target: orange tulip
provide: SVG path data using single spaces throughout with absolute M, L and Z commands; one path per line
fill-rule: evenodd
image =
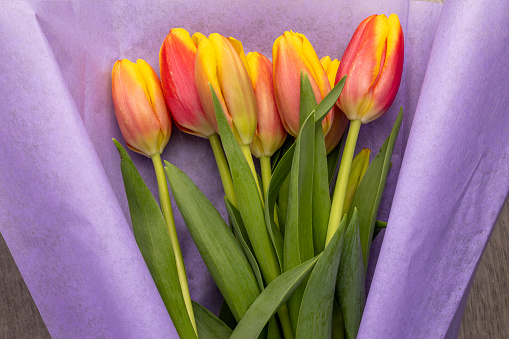
M 261 54 L 257 52 L 247 54 L 247 60 L 251 76 L 251 79 L 255 95 L 258 109 L 258 121 L 256 131 L 250 147 L 252 154 L 257 157 L 266 156 L 271 157 L 282 145 L 286 137 L 287 133 L 282 124 L 275 101 L 273 89 L 272 72 L 272 65 L 271 61 Z
M 318 58 L 314 49 L 309 41 L 303 34 L 286 31 L 282 36 L 278 37 L 274 43 L 273 50 L 273 71 L 274 89 L 277 106 L 284 126 L 288 133 L 294 136 L 298 135 L 299 129 L 300 95 L 300 78 L 302 70 L 307 74 L 314 92 L 316 100 L 319 103 L 330 91 L 331 87 L 327 75 Z M 330 128 L 333 118 L 333 114 L 331 111 L 323 121 L 324 133 L 325 135 Z
M 363 20 L 355 32 L 343 55 L 336 77 L 336 84 L 345 75 L 347 75 L 345 86 L 337 102 L 338 106 L 347 116 L 351 120 L 360 120 L 363 124 L 375 120 L 386 112 L 394 100 L 400 84 L 403 66 L 404 48 L 403 32 L 397 15 L 391 14 L 388 19 L 385 15 L 374 15 Z
M 184 132 L 202 137 L 207 138 L 216 133 L 214 126 L 209 120 L 203 109 L 199 98 L 194 79 L 196 54 L 196 46 L 189 34 L 185 29 L 179 28 L 175 28 L 170 30 L 161 47 L 159 57 L 162 88 L 166 102 L 171 112 L 176 125 Z
M 216 119 L 209 82 L 216 93 L 231 127 L 239 142 L 244 145 L 250 145 L 256 129 L 257 119 L 257 109 L 255 96 L 247 68 L 246 60 L 241 43 L 233 38 L 228 39 L 214 32 L 207 38 L 202 34 L 193 34 L 193 39 L 197 45 L 195 73 L 195 81 L 198 94 L 205 112 L 214 126 L 215 130 L 219 132 Z
M 122 59 L 115 62 L 112 72 L 112 94 L 116 117 L 122 134 L 129 148 L 148 157 L 162 153 L 171 136 L 171 119 L 165 103 L 159 78 L 150 65 L 143 60 L 139 59 L 134 63 L 126 59 Z

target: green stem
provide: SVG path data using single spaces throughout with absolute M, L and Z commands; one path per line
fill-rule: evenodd
M 361 120 L 350 120 L 350 125 L 342 157 L 335 188 L 333 198 L 327 232 L 326 241 L 326 245 L 329 243 L 339 226 L 343 215 L 343 207 L 345 199 L 347 184 L 352 162 L 353 157 L 361 124 Z
M 269 156 L 262 156 L 259 158 L 260 162 L 261 172 L 262 176 L 263 188 L 264 196 L 265 194 L 266 196 L 269 185 L 271 179 L 272 173 L 271 165 Z
M 166 223 L 175 258 L 179 280 L 186 308 L 194 330 L 197 333 L 196 323 L 192 306 L 188 285 L 185 267 L 179 243 L 175 225 L 167 183 L 160 154 L 156 154 L 150 158 L 152 158 L 158 184 L 160 203 L 163 215 Z
M 286 303 L 284 303 L 279 309 L 277 312 L 283 331 L 283 335 L 284 339 L 293 339 L 294 337 L 293 331 L 290 320 L 288 308 Z
M 249 145 L 245 145 L 239 144 L 244 155 L 249 165 L 253 175 L 259 191 L 262 202 L 263 204 L 263 196 L 261 193 L 258 177 L 254 164 L 252 156 Z
M 213 134 L 209 139 L 216 161 L 219 172 L 222 182 L 225 194 L 228 200 L 238 209 L 238 205 L 235 193 L 231 175 L 227 161 L 224 154 L 220 139 L 218 134 Z

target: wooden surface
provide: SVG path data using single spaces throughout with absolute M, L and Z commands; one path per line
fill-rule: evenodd
M 496 225 L 489 243 L 478 269 L 468 301 L 462 323 L 459 338 L 463 339 L 484 338 L 509 338 L 509 277 L 509 199 L 508 199 Z M 49 334 L 26 286 L 2 237 L 0 235 L 0 338 L 50 338 Z

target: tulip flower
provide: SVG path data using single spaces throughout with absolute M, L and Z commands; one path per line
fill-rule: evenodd
M 347 77 L 344 88 L 337 102 L 338 106 L 347 116 L 351 120 L 359 120 L 364 124 L 376 119 L 386 112 L 394 100 L 400 84 L 403 66 L 404 48 L 403 32 L 397 14 L 391 14 L 388 19 L 385 15 L 374 15 L 363 20 L 355 32 L 341 59 L 336 78 L 337 83 L 345 74 Z
M 258 119 L 257 128 L 252 142 L 250 146 L 251 153 L 260 159 L 260 164 L 262 171 L 262 175 L 264 190 L 266 192 L 271 175 L 270 157 L 282 146 L 286 137 L 287 133 L 282 124 L 275 101 L 273 89 L 272 70 L 272 65 L 271 61 L 261 54 L 257 52 L 247 54 L 247 60 L 250 72 L 258 109 Z
M 183 132 L 209 139 L 212 147 L 226 196 L 233 205 L 237 206 L 236 196 L 234 192 L 232 179 L 216 128 L 216 120 L 210 121 L 202 106 L 195 83 L 195 69 L 197 49 L 197 39 L 193 39 L 185 29 L 179 28 L 172 28 L 161 46 L 159 57 L 162 87 L 166 102 L 171 111 L 176 124 Z M 195 33 L 196 38 L 201 33 Z
M 329 154 L 338 144 L 345 131 L 348 124 L 348 119 L 342 111 L 335 105 L 332 109 L 334 118 L 331 126 L 329 131 L 325 137 L 326 154 Z M 337 71 L 340 63 L 337 59 L 332 60 L 328 55 L 320 59 L 320 61 L 325 70 L 332 89 L 336 76 Z
M 257 123 L 257 109 L 254 91 L 250 79 L 248 66 L 241 42 L 232 38 L 226 38 L 217 33 L 210 34 L 208 40 L 203 34 L 199 33 L 192 36 L 197 46 L 195 73 L 195 82 L 202 105 L 209 118 L 214 124 L 215 129 L 219 134 L 210 86 L 215 91 L 227 119 L 249 165 L 258 185 L 258 179 L 249 146 L 255 134 Z
M 314 92 L 316 100 L 319 103 L 329 92 L 331 88 L 327 75 L 318 58 L 314 49 L 309 41 L 303 34 L 286 31 L 283 35 L 277 38 L 273 46 L 273 67 L 274 89 L 276 102 L 284 127 L 291 135 L 296 136 L 299 132 L 300 98 L 300 81 L 301 71 L 307 74 Z M 332 123 L 334 113 L 330 112 L 323 121 L 324 135 L 328 132 Z
M 136 64 L 124 58 L 115 62 L 112 72 L 112 94 L 116 117 L 122 134 L 127 145 L 131 150 L 149 157 L 162 153 L 171 136 L 171 119 L 165 103 L 159 79 L 157 75 L 148 63 L 138 58 Z
M 140 59 L 135 63 L 123 58 L 114 64 L 112 75 L 112 93 L 116 116 L 123 136 L 129 148 L 136 152 L 143 154 L 152 159 L 157 179 L 161 209 L 164 217 L 176 262 L 180 286 L 188 314 L 195 332 L 197 332 L 196 326 L 183 259 L 176 231 L 166 179 L 160 155 L 168 142 L 171 134 L 171 119 L 166 106 L 158 76 L 148 63 Z
M 345 211 L 349 211 L 353 198 L 358 187 L 369 165 L 370 156 L 371 150 L 364 147 L 354 158 L 352 161 L 351 170 L 349 175 L 346 193 L 343 210 Z
M 176 125 L 184 132 L 202 137 L 207 138 L 216 133 L 214 126 L 209 120 L 202 107 L 196 88 L 194 76 L 195 72 L 196 46 L 188 32 L 184 29 L 180 28 L 172 28 L 161 46 L 159 57 L 162 88 L 166 102 L 171 112 Z
M 361 125 L 374 120 L 384 114 L 391 105 L 397 93 L 402 75 L 404 51 L 404 45 L 402 29 L 397 15 L 391 14 L 388 19 L 385 15 L 373 15 L 367 18 L 360 23 L 344 53 L 336 75 L 336 84 L 343 76 L 348 75 L 342 92 L 337 101 L 337 105 L 350 120 L 350 126 L 344 149 L 332 203 L 326 241 L 328 243 L 337 229 L 342 217 L 348 178 L 352 162 L 353 155 Z
M 205 111 L 217 132 L 218 130 L 209 82 L 216 93 L 227 118 L 240 144 L 248 146 L 252 140 L 256 129 L 257 119 L 257 109 L 255 96 L 249 75 L 245 62 L 245 58 L 241 43 L 234 39 L 228 39 L 214 32 L 207 38 L 201 34 L 192 35 L 197 47 L 195 74 L 195 82 L 199 97 Z

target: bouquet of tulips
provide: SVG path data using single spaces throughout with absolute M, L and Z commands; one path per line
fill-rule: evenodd
M 399 88 L 403 65 L 403 34 L 397 15 L 368 16 L 357 28 L 340 62 L 327 56 L 319 59 L 309 41 L 302 33 L 286 32 L 274 42 L 272 60 L 256 52 L 246 54 L 240 41 L 215 33 L 207 37 L 200 33 L 190 34 L 183 29 L 172 29 L 162 44 L 159 55 L 161 80 L 145 61 L 118 60 L 112 71 L 113 102 L 120 129 L 128 147 L 152 159 L 158 183 L 160 205 L 156 202 L 124 148 L 115 140 L 121 159 L 121 168 L 136 241 L 175 326 L 181 338 L 355 338 L 361 321 L 365 299 L 365 278 L 371 243 L 376 228 L 387 227 L 376 219 L 402 117 L 401 111 L 390 134 L 370 164 L 370 149 L 363 149 L 354 157 L 360 127 L 384 114 L 391 105 Z M 187 175 L 169 162 L 163 163 L 160 155 L 170 139 L 172 118 L 181 131 L 209 139 L 224 188 L 228 223 Z M 177 236 L 167 181 L 180 212 L 201 255 L 224 299 L 219 317 L 192 300 L 189 293 L 186 272 Z M 260 177 L 253 160 L 253 155 L 259 159 Z M 342 137 L 349 123 L 348 136 Z

